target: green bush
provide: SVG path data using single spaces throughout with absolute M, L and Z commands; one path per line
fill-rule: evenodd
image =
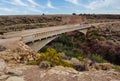
M 80 35 L 82 36 L 77 37 L 77 40 L 79 40 L 79 42 L 84 42 L 86 38 L 85 35 Z
M 99 63 L 103 63 L 107 62 L 103 57 L 97 54 L 93 54 L 89 57 L 94 61 Z
M 65 34 L 62 34 L 60 37 L 61 42 L 69 47 L 73 47 L 73 43 L 71 42 L 69 37 Z
M 76 58 L 80 55 L 77 53 L 72 53 L 74 52 L 66 54 L 66 55 L 70 57 L 75 57 Z

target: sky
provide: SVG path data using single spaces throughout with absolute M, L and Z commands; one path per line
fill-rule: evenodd
M 81 14 L 79 13 L 85 14 L 83 13 L 92 14 L 120 14 L 120 0 L 0 0 L 0 15 L 35 15 L 44 14 L 42 13 L 47 14 L 70 14 L 74 13 Z

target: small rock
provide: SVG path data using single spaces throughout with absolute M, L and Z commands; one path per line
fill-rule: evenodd
M 12 76 L 13 77 L 9 77 L 6 81 L 25 81 L 24 78 L 20 77 Z
M 1 75 L 0 78 L 0 80 L 6 79 L 10 76 L 8 75 Z
M 21 76 L 22 75 L 22 71 L 21 70 L 13 69 L 7 69 L 6 72 L 6 74 L 17 76 Z
M 0 59 L 0 72 L 2 72 L 6 69 L 7 65 L 4 61 L 5 60 Z
M 85 60 L 84 58 L 84 67 L 86 71 L 90 70 L 90 66 L 92 65 L 92 61 L 90 59 L 86 58 Z
M 39 65 L 40 68 L 42 68 L 46 69 L 50 67 L 51 67 L 51 63 L 47 61 L 42 61 Z
M 80 63 L 80 61 L 76 58 L 71 58 L 70 62 L 74 65 L 79 65 Z

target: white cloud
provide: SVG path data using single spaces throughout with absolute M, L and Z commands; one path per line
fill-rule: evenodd
M 2 3 L 3 1 L 3 5 L 5 3 L 18 6 L 24 6 L 25 7 L 29 5 L 25 3 L 21 0 L 1 0 Z
M 5 8 L 1 7 L 3 8 L 0 8 L 0 10 L 10 12 L 11 11 L 15 11 L 13 9 L 7 8 L 3 7 Z
M 29 6 L 20 0 L 12 0 L 10 1 L 6 1 L 10 4 L 16 5 L 19 6 L 17 5 L 21 6 L 25 6 L 23 7 Z
M 120 10 L 120 7 L 116 7 L 117 10 Z
M 2 4 L 6 4 L 5 3 L 13 5 L 13 6 L 10 7 L 12 8 L 5 7 L 7 8 L 2 8 L 4 7 L 0 6 L 0 10 L 7 12 L 7 13 L 10 12 L 10 15 L 14 10 L 14 12 L 19 13 L 25 14 L 32 13 L 41 13 L 42 9 L 44 9 L 44 7 L 43 7 L 37 3 L 33 0 L 28 0 L 25 2 L 22 1 L 24 0 L 11 0 L 7 1 L 3 0 L 2 3 Z M 15 4 L 16 8 L 13 7 Z M 31 5 L 30 6 L 30 4 L 31 4 Z M 21 7 L 20 8 L 20 6 L 21 6 Z M 23 9 L 23 7 L 24 7 L 24 8 Z M 19 10 L 19 11 L 18 12 L 18 10 Z M 22 11 L 23 10 L 25 11 Z
M 28 5 L 24 3 L 20 0 L 14 0 L 14 2 L 21 6 L 28 6 Z
M 76 5 L 80 5 L 78 1 L 79 0 L 64 0 L 71 3 L 72 3 Z
M 34 6 L 38 6 L 43 8 L 43 6 L 37 3 L 33 0 L 26 0 Z
M 84 7 L 85 7 L 92 10 L 98 9 L 110 6 L 110 5 L 114 4 L 114 0 L 95 0 L 89 3 L 87 4 L 89 5 L 84 5 Z
M 53 6 L 50 0 L 48 0 L 47 6 L 48 8 L 57 9 L 57 8 Z
M 39 6 L 39 3 L 38 5 L 35 1 L 34 3 L 34 0 L 29 0 L 27 1 L 34 5 Z
M 40 13 L 41 11 L 41 10 L 34 8 L 30 8 L 27 10 L 34 12 Z

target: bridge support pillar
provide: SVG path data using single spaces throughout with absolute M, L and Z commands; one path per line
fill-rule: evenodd
M 88 29 L 84 29 L 80 30 L 77 30 L 82 33 L 86 36 L 87 34 Z
M 43 40 L 41 40 L 31 43 L 27 44 L 28 46 L 32 48 L 35 52 L 37 52 L 43 47 L 50 42 L 56 38 L 58 36 L 54 36 L 56 37 L 47 38 Z

